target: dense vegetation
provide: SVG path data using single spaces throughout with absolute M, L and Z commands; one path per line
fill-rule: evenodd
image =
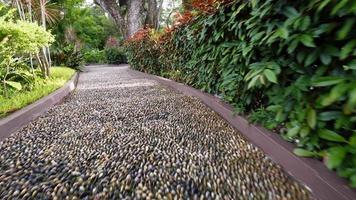
M 104 12 L 99 7 L 90 5 L 91 6 L 85 5 L 83 1 L 69 0 L 65 0 L 62 2 L 57 2 L 65 14 L 61 20 L 53 26 L 53 31 L 56 36 L 56 41 L 52 47 L 54 62 L 57 65 L 63 65 L 80 69 L 84 64 L 93 63 L 107 63 L 106 55 L 104 55 L 105 49 L 115 47 L 119 47 L 119 41 L 122 37 L 118 32 L 118 30 L 113 21 L 106 17 Z
M 252 121 L 261 123 L 266 127 L 279 132 L 283 138 L 296 144 L 295 154 L 302 156 L 312 156 L 321 158 L 329 169 L 335 169 L 339 175 L 350 180 L 352 186 L 356 187 L 356 55 L 355 47 L 356 43 L 356 2 L 351 0 L 331 1 L 306 0 L 296 1 L 287 0 L 265 1 L 259 0 L 247 1 L 237 0 L 235 1 L 224 1 L 213 6 L 212 1 L 201 1 L 195 4 L 196 11 L 182 14 L 175 26 L 161 34 L 149 29 L 141 30 L 126 43 L 128 59 L 132 67 L 138 70 L 171 78 L 220 96 L 235 107 L 237 112 L 247 114 Z
M 43 59 L 46 53 L 40 55 L 40 50 L 46 51 L 46 47 L 53 42 L 53 37 L 50 33 L 46 31 L 45 27 L 41 26 L 34 22 L 24 20 L 16 19 L 14 11 L 0 3 L 0 76 L 1 80 L 0 91 L 1 96 L 8 98 L 14 93 L 24 90 L 30 90 L 32 87 L 36 76 L 32 56 L 36 56 L 37 60 L 37 65 L 41 72 L 40 74 L 44 79 L 49 75 L 48 66 L 43 63 L 46 59 Z M 32 62 L 29 66 L 28 62 Z

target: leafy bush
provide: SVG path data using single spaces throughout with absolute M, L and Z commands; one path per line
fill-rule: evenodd
M 30 72 L 28 67 L 24 66 L 24 62 L 30 57 L 30 54 L 34 55 L 38 53 L 41 47 L 49 46 L 54 40 L 53 36 L 42 27 L 35 23 L 18 20 L 14 20 L 12 14 L 7 7 L 0 3 L 0 12 L 3 13 L 0 17 L 0 76 L 2 84 L 0 85 L 0 89 L 3 95 L 8 97 L 8 88 L 18 90 L 22 90 L 24 87 L 28 87 L 34 77 Z
M 106 59 L 108 63 L 112 64 L 116 64 L 127 63 L 127 61 L 124 49 L 122 48 L 107 48 L 103 51 L 105 51 Z
M 128 60 L 132 67 L 141 71 L 168 76 L 179 76 L 179 80 L 208 92 L 221 96 L 240 111 L 251 115 L 253 121 L 261 121 L 261 117 L 266 117 L 267 127 L 271 129 L 277 128 L 285 139 L 295 143 L 298 148 L 294 151 L 297 155 L 321 157 L 329 169 L 336 169 L 339 175 L 350 180 L 352 186 L 356 187 L 356 56 L 355 12 L 356 5 L 353 0 L 331 1 L 308 0 L 295 1 L 287 0 L 265 1 L 260 0 L 248 1 L 239 0 L 223 5 L 219 5 L 215 11 L 203 12 L 195 16 L 191 14 L 184 14 L 180 23 L 160 36 L 147 29 L 139 32 L 126 43 Z
M 92 50 L 86 51 L 85 51 L 83 55 L 84 55 L 84 59 L 86 63 L 106 63 L 106 55 L 104 51 L 103 50 L 93 49 Z
M 62 65 L 64 64 L 66 66 L 76 70 L 82 70 L 82 68 L 85 62 L 84 58 L 81 52 L 75 49 L 74 45 L 66 45 L 68 46 L 58 48 L 53 50 L 53 59 L 56 65 Z

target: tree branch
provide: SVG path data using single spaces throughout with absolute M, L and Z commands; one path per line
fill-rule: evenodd
M 121 0 L 119 1 L 123 3 L 119 5 L 118 5 L 115 0 L 94 0 L 95 3 L 99 6 L 105 11 L 110 14 L 110 15 L 118 26 L 121 33 L 125 38 L 126 34 L 125 32 L 126 28 L 126 24 L 124 18 L 120 13 L 119 10 L 120 10 L 120 6 L 128 2 L 126 1 L 128 0 Z

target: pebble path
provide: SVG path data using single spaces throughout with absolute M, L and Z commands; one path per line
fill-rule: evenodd
M 311 194 L 306 188 L 288 176 L 281 168 L 265 156 L 263 152 L 248 142 L 235 130 L 220 117 L 197 99 L 183 95 L 133 72 L 126 66 L 115 67 L 102 65 L 87 67 L 87 71 L 81 73 L 77 90 L 61 104 L 54 107 L 48 112 L 0 143 L 0 199 L 252 199 L 294 199 L 298 200 L 311 199 Z

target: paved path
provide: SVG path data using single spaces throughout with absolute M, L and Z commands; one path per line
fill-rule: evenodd
M 152 80 L 145 79 L 125 67 L 92 66 L 87 68 L 87 72 L 81 74 L 77 90 L 63 104 L 56 106 L 47 113 L 7 139 L 0 143 L 0 199 L 28 198 L 35 199 L 106 199 L 274 199 L 310 199 L 310 194 L 305 188 L 292 179 L 258 149 L 242 138 L 242 136 L 216 114 L 198 100 L 173 91 Z

